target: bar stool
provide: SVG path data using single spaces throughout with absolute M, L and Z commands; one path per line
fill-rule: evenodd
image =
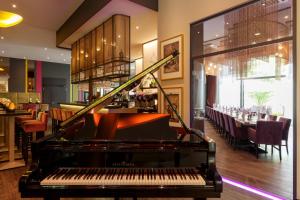
M 28 120 L 24 122 L 21 124 L 22 130 L 22 154 L 24 159 L 27 164 L 28 160 L 28 147 L 30 143 L 30 140 L 34 140 L 34 135 L 38 139 L 44 136 L 45 131 L 47 131 L 48 114 L 43 112 L 41 112 L 41 115 L 40 120 Z

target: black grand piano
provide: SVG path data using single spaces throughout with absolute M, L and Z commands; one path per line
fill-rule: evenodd
M 222 191 L 222 179 L 216 170 L 215 159 L 216 146 L 214 142 L 199 131 L 187 128 L 176 111 L 171 105 L 183 126 L 179 136 L 177 129 L 169 126 L 169 115 L 153 113 L 112 113 L 100 114 L 96 111 L 108 104 L 116 94 L 123 90 L 128 90 L 136 86 L 139 81 L 148 74 L 152 74 L 161 66 L 171 61 L 179 54 L 175 51 L 173 54 L 157 62 L 109 93 L 77 112 L 74 116 L 60 124 L 61 127 L 57 133 L 40 139 L 32 143 L 32 162 L 30 168 L 19 180 L 19 190 L 23 198 L 32 197 L 40 197 L 51 200 L 56 200 L 65 197 L 112 197 L 116 199 L 123 197 L 131 197 L 135 199 L 139 197 L 188 197 L 196 199 L 219 198 Z M 159 89 L 162 89 L 158 82 Z

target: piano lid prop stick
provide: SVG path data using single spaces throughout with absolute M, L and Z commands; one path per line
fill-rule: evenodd
M 94 102 L 92 103 L 80 110 L 74 115 L 68 119 L 60 123 L 60 128 L 64 128 L 72 122 L 78 119 L 98 105 L 102 103 L 124 89 L 125 89 L 137 81 L 141 79 L 147 75 L 149 73 L 151 73 L 157 70 L 163 65 L 169 62 L 174 59 L 179 55 L 179 51 L 174 51 L 173 53 L 157 62 L 133 77 L 126 82 L 120 86 L 116 88 L 107 94 L 101 97 Z
M 153 73 L 150 73 L 154 79 L 158 86 L 160 90 L 163 94 L 164 97 L 167 101 L 173 111 L 177 117 L 181 124 L 187 134 L 189 134 L 191 131 L 190 130 L 186 125 L 177 111 L 174 107 L 172 103 L 167 95 L 163 89 L 159 82 L 156 78 Z M 181 141 L 183 139 L 185 135 L 181 135 L 180 138 Z

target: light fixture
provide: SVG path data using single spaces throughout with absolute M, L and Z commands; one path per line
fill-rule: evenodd
M 262 34 L 259 32 L 257 32 L 253 35 L 258 36 Z
M 254 42 L 253 40 L 252 44 L 256 44 L 255 40 Z
M 26 59 L 25 55 L 23 58 Z
M 209 66 L 213 66 L 213 63 L 210 63 Z
M 23 17 L 17 14 L 5 11 L 0 11 L 0 27 L 3 28 L 9 27 L 19 24 L 21 21 L 22 23 Z
M 3 67 L 0 67 L 0 70 L 1 72 L 5 70 L 4 69 Z
M 247 191 L 266 198 L 268 199 L 275 200 L 283 200 L 284 198 L 277 196 L 274 195 L 274 194 L 266 192 L 267 191 L 260 190 L 256 188 L 250 186 L 239 182 L 228 179 L 229 178 L 222 177 L 223 182 L 232 186 L 234 186 Z
M 6 52 L 3 50 L 0 52 L 3 54 Z
M 210 69 L 210 67 L 208 67 L 208 72 Z
M 138 26 L 134 27 L 137 29 L 135 30 L 139 30 L 140 27 Z
M 197 33 L 198 34 L 200 34 L 199 30 Z
M 229 22 L 226 22 L 226 25 L 229 25 Z
M 219 70 L 220 71 L 223 69 L 220 67 Z
M 215 68 L 218 66 L 214 65 L 214 69 Z
M 121 38 L 121 35 L 118 35 L 118 38 Z
M 45 46 L 44 50 L 47 51 L 47 48 Z
M 262 6 L 265 6 L 265 3 L 262 3 Z
M 4 36 L 1 36 L 0 39 L 3 40 L 4 40 Z
M 15 8 L 17 7 L 16 4 L 12 4 L 12 7 Z
M 66 61 L 66 59 L 63 59 L 63 61 Z
M 217 34 L 214 36 L 218 37 L 220 35 Z
M 100 48 L 97 48 L 96 51 L 100 51 Z
M 283 48 L 282 44 L 281 46 L 280 44 L 278 47 L 279 50 L 282 50 Z
M 82 50 L 81 49 L 80 54 L 83 54 L 85 52 Z
M 281 54 L 280 52 L 279 57 L 282 58 L 283 56 L 282 52 Z
M 59 55 L 64 56 L 64 54 L 62 53 Z
M 284 15 L 284 19 L 288 19 L 289 17 L 287 14 L 285 17 Z
M 267 41 L 271 41 L 273 39 L 269 38 L 268 37 Z
M 50 60 L 50 57 L 47 57 L 48 60 Z

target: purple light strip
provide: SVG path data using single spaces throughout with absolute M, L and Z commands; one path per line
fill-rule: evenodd
M 223 182 L 224 182 L 231 185 L 239 188 L 253 193 L 267 198 L 273 200 L 286 200 L 286 199 L 282 197 L 276 196 L 274 194 L 270 193 L 257 189 L 253 187 L 251 187 L 242 183 L 228 179 L 224 177 L 222 177 Z

